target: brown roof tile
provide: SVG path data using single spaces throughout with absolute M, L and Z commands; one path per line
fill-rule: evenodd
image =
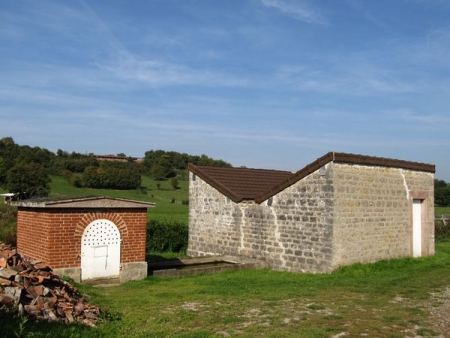
M 292 172 L 284 171 L 258 169 L 240 168 L 201 166 L 190 165 L 189 170 L 200 177 L 209 184 L 213 186 L 222 193 L 237 203 L 246 200 L 253 200 L 258 196 L 285 180 L 294 174 Z

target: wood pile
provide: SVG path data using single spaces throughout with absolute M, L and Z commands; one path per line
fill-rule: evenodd
M 79 292 L 69 283 L 60 279 L 45 263 L 28 259 L 19 254 L 15 248 L 0 242 L 0 309 L 4 311 L 12 311 L 22 315 L 26 315 L 39 321 L 70 323 L 76 322 L 91 326 L 95 326 L 99 321 L 100 309 L 89 304 Z

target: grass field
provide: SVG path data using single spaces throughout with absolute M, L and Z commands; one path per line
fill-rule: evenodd
M 76 188 L 70 185 L 67 180 L 59 176 L 52 176 L 51 189 L 50 197 L 73 196 L 102 196 L 115 197 L 152 202 L 156 203 L 156 207 L 149 209 L 149 219 L 168 220 L 174 220 L 188 224 L 188 206 L 181 203 L 188 200 L 188 181 L 179 180 L 179 188 L 175 191 L 169 181 L 157 181 L 145 176 L 142 179 L 142 185 L 146 189 L 136 190 L 121 190 L 99 189 Z
M 435 215 L 440 215 L 444 214 L 446 215 L 450 215 L 450 207 L 435 207 Z
M 90 302 L 104 309 L 107 321 L 94 328 L 74 326 L 39 324 L 29 321 L 23 325 L 22 337 L 280 337 L 385 337 L 448 336 L 448 328 L 440 328 L 438 318 L 448 318 L 450 275 L 450 243 L 437 244 L 437 254 L 432 257 L 383 261 L 378 263 L 345 267 L 331 274 L 299 274 L 266 270 L 252 270 L 227 272 L 174 279 L 157 277 L 150 277 L 143 281 L 126 283 L 119 286 L 95 287 L 80 285 L 81 291 L 89 296 Z M 4 315 L 0 318 L 0 337 L 11 337 L 14 331 L 19 332 L 20 320 Z

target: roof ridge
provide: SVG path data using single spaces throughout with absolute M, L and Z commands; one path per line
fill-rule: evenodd
M 294 173 L 284 181 L 275 187 L 255 198 L 255 202 L 259 204 L 260 203 L 297 182 L 301 179 L 305 177 L 331 161 L 333 161 L 335 154 L 334 152 L 330 152 L 319 158 L 313 162 L 305 166 L 305 167 Z
M 290 186 L 311 173 L 317 170 L 324 165 L 330 162 L 343 163 L 362 165 L 383 166 L 395 168 L 415 170 L 435 173 L 435 165 L 418 162 L 394 159 L 379 157 L 331 151 L 307 165 L 303 168 L 293 174 L 294 182 L 289 178 L 284 181 L 276 187 L 275 187 L 255 198 L 255 203 L 260 203 Z
M 225 167 L 197 166 L 189 163 L 189 170 L 203 179 L 212 186 L 235 202 L 238 203 L 245 199 L 254 201 L 259 204 L 319 169 L 330 162 L 340 163 L 344 163 L 352 165 L 364 165 L 396 168 L 435 173 L 435 166 L 430 164 L 425 163 L 354 154 L 330 151 L 321 157 L 310 163 L 296 172 L 272 169 L 262 169 L 242 167 Z M 242 176 L 238 175 L 233 176 L 230 172 L 241 170 Z M 237 178 L 237 184 L 230 180 Z M 250 174 L 255 172 L 255 178 Z M 268 175 L 257 175 L 264 173 Z M 227 170 L 226 174 L 223 172 Z
M 189 164 L 190 167 L 203 168 L 201 167 L 209 168 L 213 167 L 218 168 L 225 170 L 232 170 L 239 169 L 246 170 L 265 171 L 271 171 L 278 172 L 291 173 L 293 174 L 294 172 L 288 170 L 272 169 L 259 168 L 247 167 L 225 167 L 215 166 L 203 165 L 199 165 Z

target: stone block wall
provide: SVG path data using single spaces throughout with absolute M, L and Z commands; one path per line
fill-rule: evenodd
M 412 199 L 415 193 L 427 196 L 424 202 L 425 212 L 425 254 L 434 254 L 434 190 L 434 174 L 394 168 L 338 164 L 332 163 L 334 174 L 335 204 L 334 213 L 335 217 L 334 228 L 334 247 L 333 268 L 358 262 L 373 262 L 377 260 L 412 256 Z
M 322 174 L 317 171 L 278 194 L 271 199 L 260 204 L 249 202 L 234 203 L 197 176 L 194 181 L 191 173 L 190 180 L 189 225 L 189 241 L 188 254 L 193 256 L 210 255 L 234 255 L 265 260 L 272 269 L 292 271 L 325 272 L 331 270 L 333 221 L 333 188 L 330 174 Z
M 188 254 L 194 256 L 200 256 L 220 254 L 229 255 L 239 255 L 241 249 L 241 226 L 244 209 L 242 205 L 234 203 L 225 196 L 199 178 L 190 174 L 189 192 L 189 239 Z
M 232 255 L 266 260 L 272 269 L 303 272 L 329 272 L 340 266 L 360 262 L 371 262 L 382 259 L 412 256 L 412 199 L 416 196 L 426 197 L 423 204 L 424 222 L 424 254 L 434 254 L 434 175 L 428 173 L 392 168 L 339 164 L 331 162 L 261 204 L 250 201 L 235 203 L 198 177 L 190 174 L 189 227 L 189 239 L 188 254 L 192 256 L 217 255 Z

